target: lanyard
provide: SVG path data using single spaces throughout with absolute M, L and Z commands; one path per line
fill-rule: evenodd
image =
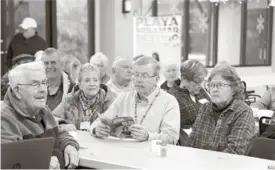
M 142 117 L 141 121 L 140 119 L 140 123 L 141 125 L 143 121 L 147 115 L 154 102 L 159 95 L 160 93 L 160 89 L 159 91 L 155 97 L 152 101 L 145 113 Z M 137 107 L 138 95 L 136 95 L 135 106 L 135 121 L 137 124 Z

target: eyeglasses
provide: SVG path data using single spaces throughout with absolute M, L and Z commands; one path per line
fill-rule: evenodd
M 152 78 L 158 76 L 156 75 L 151 76 L 146 73 L 141 73 L 135 72 L 133 75 L 133 77 L 137 79 L 137 78 L 146 79 Z
M 212 83 L 208 83 L 207 86 L 209 89 L 214 89 L 216 87 L 218 89 L 220 89 L 231 86 L 230 84 L 218 83 L 216 84 Z
M 48 80 L 45 79 L 45 80 L 40 81 L 42 82 L 38 81 L 33 81 L 33 83 L 29 84 L 16 84 L 19 85 L 31 86 L 37 89 L 38 88 L 42 85 L 48 86 Z

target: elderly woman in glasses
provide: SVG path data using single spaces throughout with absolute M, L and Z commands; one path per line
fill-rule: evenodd
M 187 145 L 196 148 L 243 155 L 248 147 L 250 140 L 255 136 L 255 123 L 251 109 L 242 99 L 242 84 L 240 78 L 233 67 L 224 62 L 215 66 L 210 75 L 207 84 L 212 102 L 206 103 L 200 108 L 198 116 L 193 126 L 193 129 L 189 137 Z
M 174 96 L 175 96 L 178 101 L 180 107 L 181 119 L 181 128 L 183 129 L 187 129 L 191 128 L 195 121 L 200 107 L 205 103 L 209 101 L 210 101 L 210 99 L 208 95 L 201 85 L 204 81 L 204 80 L 207 75 L 207 71 L 204 65 L 198 61 L 196 60 L 187 60 L 181 64 L 180 73 L 181 71 L 181 81 L 179 85 L 175 84 L 174 82 L 173 86 L 168 92 Z
M 78 79 L 79 83 L 74 87 L 72 91 L 66 99 L 63 104 L 64 111 L 60 112 L 54 112 L 55 116 L 64 119 L 69 123 L 75 125 L 76 129 L 87 130 L 89 126 L 98 116 L 100 114 L 106 111 L 113 101 L 115 99 L 116 95 L 109 90 L 106 86 L 100 86 L 100 73 L 97 66 L 93 65 L 88 62 L 80 67 Z M 71 125 L 61 125 L 62 128 L 66 130 L 73 130 Z

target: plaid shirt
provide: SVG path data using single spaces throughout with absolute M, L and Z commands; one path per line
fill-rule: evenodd
M 181 120 L 181 128 L 185 128 L 184 129 L 192 127 L 196 119 L 200 108 L 203 104 L 200 103 L 199 100 L 204 99 L 205 99 L 209 101 L 211 100 L 203 88 L 201 88 L 201 89 L 197 95 L 195 95 L 195 98 L 196 102 L 195 102 L 191 99 L 189 91 L 187 89 L 183 89 L 178 86 L 179 85 L 174 84 L 173 86 L 168 92 L 174 96 L 177 100 L 179 104 L 180 108 Z
M 242 101 L 240 100 L 234 100 L 232 104 L 226 109 L 222 111 L 216 123 L 213 116 L 214 112 L 212 103 L 207 103 L 202 106 L 199 112 L 199 114 L 193 126 L 193 129 L 188 140 L 188 146 L 203 149 L 226 152 L 228 153 L 241 154 L 243 155 L 249 145 L 250 141 L 255 135 L 255 123 L 252 112 L 251 108 Z

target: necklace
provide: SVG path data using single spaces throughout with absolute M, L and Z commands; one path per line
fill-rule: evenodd
M 145 113 L 142 117 L 141 121 L 140 119 L 140 123 L 141 125 L 143 121 L 147 115 L 154 102 L 159 95 L 160 93 L 160 89 L 159 91 L 155 97 L 152 101 Z M 137 118 L 138 120 L 137 115 L 137 107 L 138 95 L 136 95 L 135 106 L 135 120 L 137 124 Z

